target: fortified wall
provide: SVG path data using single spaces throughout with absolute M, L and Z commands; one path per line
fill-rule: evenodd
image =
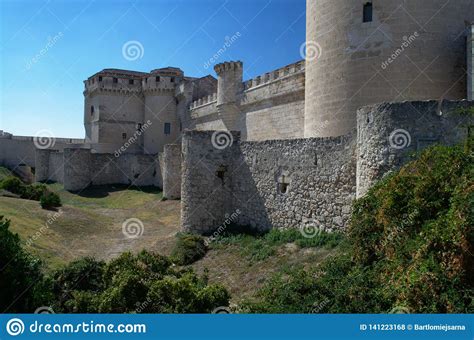
M 386 174 L 402 166 L 413 153 L 435 143 L 451 145 L 467 138 L 469 126 L 474 126 L 474 103 L 466 101 L 421 102 L 387 103 L 361 108 L 357 114 L 358 120 L 357 131 L 344 136 L 334 137 L 264 141 L 242 141 L 239 132 L 193 131 L 184 132 L 182 150 L 182 227 L 184 231 L 209 234 L 219 229 L 232 216 L 232 223 L 260 231 L 265 231 L 271 228 L 296 228 L 310 225 L 322 230 L 343 230 L 348 224 L 353 200 L 367 191 L 369 187 Z

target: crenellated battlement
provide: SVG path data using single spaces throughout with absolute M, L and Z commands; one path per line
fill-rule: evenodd
M 215 65 L 214 68 L 215 71 L 218 76 L 222 74 L 223 72 L 228 71 L 235 71 L 242 70 L 243 68 L 243 63 L 240 61 L 228 61 L 230 62 L 226 62 L 219 64 Z
M 305 60 L 300 60 L 302 61 L 297 62 L 264 74 L 244 82 L 244 91 L 254 88 L 258 86 L 270 83 L 277 80 L 281 80 L 283 78 L 297 74 L 305 72 Z
M 191 103 L 190 108 L 190 110 L 192 110 L 200 107 L 206 105 L 217 102 L 217 93 L 215 93 L 210 95 L 209 95 L 199 99 Z

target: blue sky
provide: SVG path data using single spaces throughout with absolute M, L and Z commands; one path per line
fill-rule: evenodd
M 215 75 L 212 67 L 206 68 L 205 64 L 224 44 L 227 38 L 239 33 L 239 37 L 216 62 L 241 59 L 244 63 L 244 78 L 248 79 L 301 59 L 299 48 L 305 39 L 305 0 L 140 0 L 136 1 L 46 0 L 0 0 L 0 129 L 19 135 L 34 135 L 41 130 L 48 130 L 58 137 L 83 137 L 83 80 L 103 68 L 118 68 L 142 71 L 168 66 L 180 67 L 189 76 Z M 123 57 L 122 48 L 128 41 L 138 41 L 143 48 L 139 58 Z

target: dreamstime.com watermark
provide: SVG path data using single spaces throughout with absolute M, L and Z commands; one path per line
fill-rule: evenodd
M 152 124 L 152 123 L 149 119 L 148 121 L 138 128 L 134 133 L 119 149 L 114 152 L 114 156 L 117 158 L 121 156 L 121 154 L 125 152 L 129 147 L 137 142 L 139 138 Z
M 223 150 L 233 144 L 233 137 L 231 132 L 224 130 L 220 130 L 218 131 L 214 131 L 211 137 L 211 142 L 214 148 L 218 149 L 219 150 Z
M 212 235 L 207 238 L 206 237 L 205 244 L 206 246 L 210 246 L 208 245 L 213 242 L 216 238 L 223 234 L 225 231 L 231 224 L 236 222 L 237 218 L 241 213 L 240 209 L 236 209 L 231 215 L 226 214 L 226 218 L 224 222 L 214 231 Z
M 59 334 L 78 333 L 96 334 L 105 333 L 146 333 L 147 329 L 145 324 L 114 324 L 94 323 L 94 321 L 70 323 L 50 323 L 34 321 L 27 328 L 24 322 L 18 318 L 13 318 L 8 321 L 6 325 L 6 331 L 11 336 L 18 336 L 24 333 L 34 334 L 51 333 Z
M 25 70 L 29 70 L 45 56 L 57 43 L 64 36 L 63 32 L 58 32 L 55 36 L 51 37 L 52 36 L 48 37 L 48 40 L 45 46 L 32 58 L 26 63 Z
M 409 147 L 411 144 L 411 136 L 409 132 L 403 129 L 397 129 L 393 131 L 392 132 L 389 137 L 389 143 L 391 147 L 391 148 L 399 150 Z
M 51 131 L 47 130 L 39 130 L 41 131 L 37 131 L 37 132 L 33 138 L 33 142 L 36 148 L 38 149 L 42 149 L 42 150 L 54 147 L 56 140 Z
M 128 219 L 122 223 L 122 233 L 128 238 L 132 239 L 137 238 L 143 235 L 144 229 L 144 225 L 142 221 L 140 219 L 136 218 L 131 218 L 129 219 Z
M 26 244 L 27 247 L 31 247 L 34 243 L 37 240 L 45 234 L 52 224 L 54 224 L 57 220 L 57 219 L 61 217 L 63 213 L 62 211 L 58 211 L 53 214 L 50 215 L 44 225 L 35 233 L 27 239 Z
M 303 237 L 308 238 L 313 238 L 319 235 L 323 232 L 325 228 L 322 226 L 320 222 L 314 219 L 305 219 L 299 229 Z
M 318 43 L 314 41 L 305 41 L 300 47 L 300 56 L 307 61 L 312 61 L 321 58 L 322 54 L 322 49 L 319 43 Z
M 222 47 L 208 60 L 204 63 L 204 68 L 207 69 L 217 62 L 228 49 L 241 37 L 241 33 L 237 31 L 231 37 L 227 36 L 225 37 L 225 41 Z
M 144 57 L 144 47 L 140 42 L 135 40 L 131 40 L 123 44 L 122 49 L 122 54 L 124 58 L 125 59 L 129 61 L 135 61 Z
M 398 58 L 419 36 L 419 34 L 416 30 L 414 33 L 409 36 L 404 36 L 403 38 L 403 42 L 399 48 L 394 51 L 388 59 L 381 64 L 381 68 L 384 70 Z

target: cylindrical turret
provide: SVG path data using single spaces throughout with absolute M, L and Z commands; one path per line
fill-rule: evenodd
M 380 102 L 435 99 L 462 99 L 467 97 L 466 72 L 466 28 L 474 19 L 474 0 L 441 1 L 427 0 L 408 1 L 400 0 L 307 0 L 307 41 L 305 105 L 305 137 L 321 137 L 343 135 L 356 127 L 356 112 L 359 107 Z

